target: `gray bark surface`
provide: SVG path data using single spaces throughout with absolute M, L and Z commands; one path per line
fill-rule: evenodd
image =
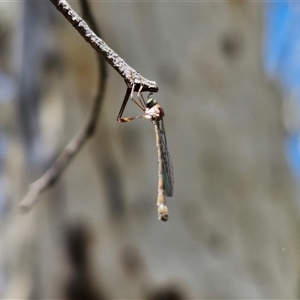
M 79 272 L 88 278 L 90 295 L 103 295 L 110 299 L 161 299 L 162 291 L 183 299 L 189 298 L 198 299 L 293 299 L 298 298 L 299 268 L 299 249 L 298 210 L 295 184 L 287 164 L 284 151 L 285 133 L 281 113 L 283 96 L 278 88 L 265 75 L 262 60 L 263 22 L 263 4 L 243 1 L 235 2 L 224 1 L 211 3 L 170 2 L 93 3 L 93 8 L 106 43 L 130 65 L 146 77 L 157 82 L 160 91 L 155 96 L 164 109 L 168 145 L 175 171 L 174 197 L 167 199 L 170 217 L 167 223 L 157 221 L 156 197 L 157 189 L 157 162 L 154 129 L 150 122 L 139 120 L 126 124 L 114 122 L 127 87 L 116 72 L 110 68 L 107 93 L 96 136 L 80 153 L 65 173 L 58 187 L 47 193 L 33 211 L 24 216 L 11 218 L 16 222 L 25 222 L 31 229 L 23 243 L 36 250 L 27 253 L 28 282 L 17 278 L 19 266 L 11 257 L 11 277 L 29 287 L 24 293 L 37 295 L 40 299 L 61 298 L 72 284 L 76 266 L 65 246 L 71 234 L 82 238 L 86 253 L 85 267 Z M 54 95 L 62 94 L 66 140 L 73 135 L 82 122 L 95 87 L 96 78 L 93 51 L 63 19 L 56 31 L 59 49 L 66 65 L 62 82 L 55 82 L 56 87 Z M 125 116 L 140 115 L 138 108 L 129 101 Z M 8 233 L 6 239 L 13 248 L 14 243 Z M 62 39 L 66 33 L 71 37 L 67 40 Z M 9 289 L 10 296 L 17 290 Z

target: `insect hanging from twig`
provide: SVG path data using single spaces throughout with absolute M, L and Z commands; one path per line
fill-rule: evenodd
M 168 151 L 163 119 L 164 115 L 164 111 L 160 104 L 154 99 L 149 97 L 153 94 L 150 93 L 146 102 L 142 94 L 143 85 L 141 83 L 137 93 L 138 101 L 135 100 L 133 96 L 135 89 L 135 84 L 132 85 L 132 88 L 128 88 L 118 115 L 116 120 L 119 122 L 129 122 L 138 119 L 143 118 L 151 121 L 155 128 L 157 152 L 158 156 L 158 194 L 157 199 L 158 215 L 158 219 L 164 221 L 168 221 L 168 209 L 166 205 L 166 196 L 171 197 L 173 194 L 174 175 L 172 162 Z M 133 117 L 122 117 L 125 108 L 130 95 L 131 99 L 145 114 Z

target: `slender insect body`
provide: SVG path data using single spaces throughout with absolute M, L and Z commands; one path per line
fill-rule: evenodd
M 164 179 L 163 168 L 162 147 L 161 140 L 158 127 L 156 120 L 154 124 L 156 136 L 156 142 L 158 154 L 158 194 L 157 198 L 158 214 L 158 219 L 163 221 L 167 221 L 168 219 L 168 209 L 166 205 L 165 184 Z
M 155 130 L 157 151 L 158 159 L 158 193 L 157 197 L 158 219 L 164 221 L 168 221 L 168 209 L 166 205 L 166 196 L 173 196 L 173 168 L 170 156 L 168 151 L 166 137 L 165 133 L 163 120 L 164 114 L 164 110 L 158 103 L 155 99 L 149 97 L 146 103 L 141 93 L 142 89 L 142 84 L 138 92 L 138 102 L 133 97 L 134 90 L 135 86 L 133 85 L 130 93 L 130 89 L 127 90 L 124 100 L 117 118 L 117 122 L 127 122 L 141 118 L 143 118 L 151 121 L 154 126 Z M 133 117 L 122 118 L 122 115 L 129 97 L 130 94 L 131 99 L 144 113 L 144 115 Z

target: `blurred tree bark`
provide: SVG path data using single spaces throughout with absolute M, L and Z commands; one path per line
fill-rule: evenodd
M 59 205 L 61 194 L 52 189 L 34 211 L 39 224 L 34 243 L 36 251 L 28 254 L 38 272 L 32 274 L 31 293 L 38 298 L 75 298 L 85 292 L 86 298 L 134 299 L 281 298 L 298 298 L 299 268 L 298 210 L 295 185 L 287 165 L 284 152 L 285 132 L 281 117 L 282 96 L 277 86 L 266 78 L 261 58 L 263 34 L 263 4 L 244 1 L 232 2 L 224 1 L 216 3 L 153 3 L 149 2 L 129 3 L 105 3 L 93 2 L 93 10 L 101 27 L 105 41 L 133 67 L 149 78 L 157 81 L 161 91 L 156 96 L 166 112 L 165 123 L 169 147 L 175 171 L 175 189 L 173 198 L 167 199 L 171 219 L 165 224 L 156 220 L 157 163 L 154 131 L 150 122 L 138 121 L 120 125 L 115 121 L 126 87 L 117 73 L 110 71 L 108 90 L 96 137 L 76 158 L 63 177 L 65 205 Z M 70 137 L 80 125 L 95 88 L 96 76 L 92 50 L 62 17 L 56 32 L 65 67 L 64 78 L 60 85 L 64 94 L 65 132 Z M 130 103 L 125 115 L 137 115 L 136 107 Z M 77 286 L 84 281 L 82 275 L 89 279 L 84 287 Z M 84 258 L 78 262 L 76 248 Z M 79 237 L 82 243 L 74 243 L 74 235 Z M 29 215 L 21 217 L 24 223 Z

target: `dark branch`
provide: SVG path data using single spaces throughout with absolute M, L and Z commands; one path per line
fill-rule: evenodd
M 155 92 L 159 91 L 155 81 L 151 81 L 147 79 L 142 76 L 135 70 L 131 67 L 117 54 L 99 37 L 91 30 L 85 21 L 74 12 L 66 0 L 50 0 L 52 3 L 65 17 L 80 34 L 97 52 L 101 54 L 104 59 L 121 75 L 125 81 L 127 85 L 131 87 L 135 82 L 137 90 L 141 81 L 143 82 L 143 91 Z
M 104 96 L 107 78 L 107 74 L 106 63 L 99 54 L 97 58 L 99 78 L 98 89 L 96 97 L 93 99 L 89 113 L 86 122 L 81 129 L 80 129 L 54 162 L 52 166 L 47 170 L 45 174 L 36 181 L 30 185 L 28 193 L 21 202 L 20 205 L 24 210 L 29 210 L 37 201 L 41 193 L 55 183 L 64 170 L 68 165 L 72 159 L 78 152 L 84 144 L 88 138 L 90 138 L 94 133 Z M 87 21 L 91 24 L 91 26 L 95 31 L 99 32 L 96 26 L 96 24 L 90 11 L 86 0 L 81 0 L 82 7 Z

